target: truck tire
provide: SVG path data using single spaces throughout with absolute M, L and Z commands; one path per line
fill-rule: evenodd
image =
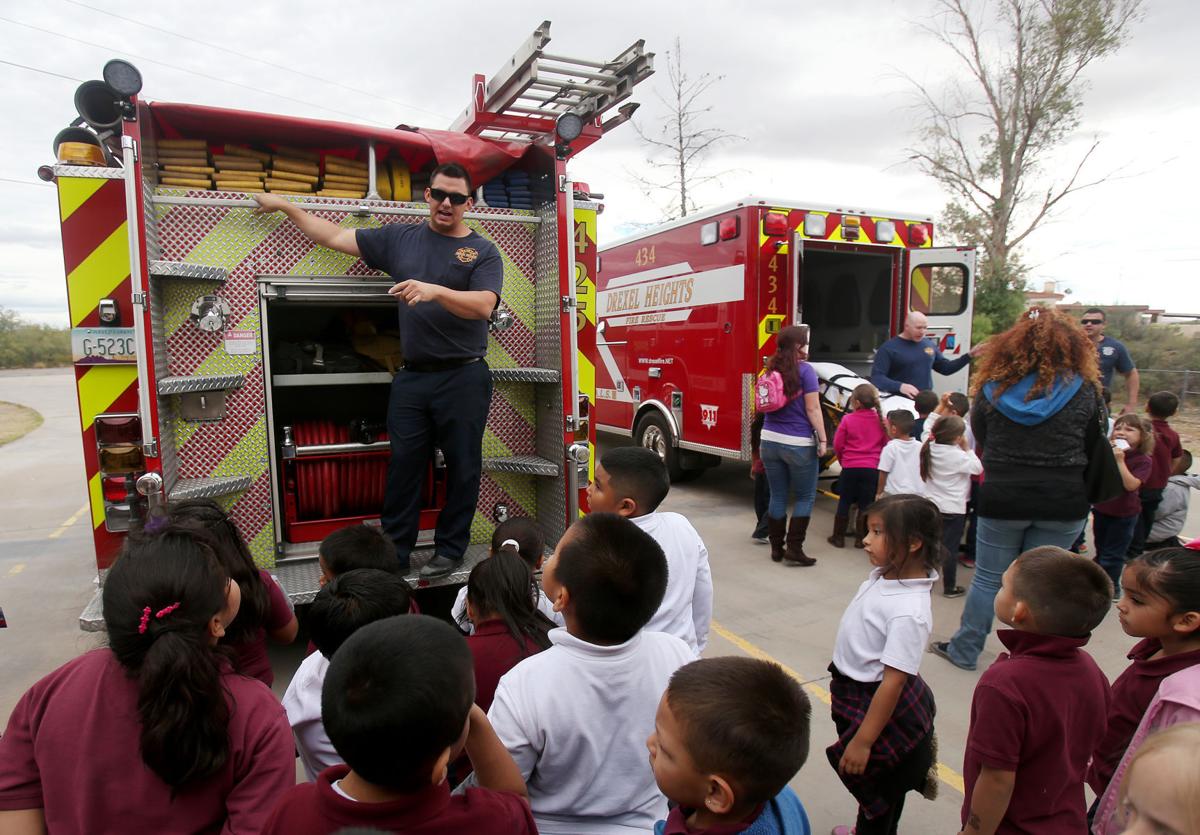
M 681 466 L 679 451 L 673 442 L 672 432 L 665 417 L 654 411 L 650 411 L 637 421 L 634 432 L 634 443 L 656 452 L 666 465 L 671 482 L 683 481 L 695 476 L 699 472 L 685 469 Z

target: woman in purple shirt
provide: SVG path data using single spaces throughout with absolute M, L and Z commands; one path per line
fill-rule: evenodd
M 788 403 L 777 411 L 766 414 L 761 435 L 760 453 L 770 489 L 770 500 L 767 521 L 772 560 L 791 566 L 811 566 L 817 561 L 804 553 L 803 548 L 815 496 L 820 458 L 825 454 L 827 442 L 824 423 L 819 403 L 817 372 L 806 362 L 809 328 L 801 325 L 784 328 L 778 335 L 776 353 L 767 361 L 767 371 L 777 371 L 782 378 Z M 794 496 L 790 526 L 787 517 L 788 496 Z

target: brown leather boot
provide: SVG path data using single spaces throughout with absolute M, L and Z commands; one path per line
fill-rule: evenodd
M 864 549 L 864 540 L 867 530 L 867 514 L 863 511 L 859 509 L 855 523 L 855 549 Z
M 770 558 L 775 562 L 780 562 L 784 559 L 785 553 L 784 543 L 787 524 L 787 517 L 776 519 L 768 515 L 767 519 L 768 531 L 768 538 L 771 549 Z
M 788 527 L 786 539 L 786 549 L 783 562 L 785 566 L 793 567 L 800 566 L 804 567 L 814 565 L 817 560 L 806 555 L 803 550 L 803 545 L 811 517 L 799 517 L 793 516 Z
M 848 517 L 841 515 L 835 515 L 833 534 L 826 539 L 830 544 L 837 548 L 845 548 L 845 535 L 848 524 Z

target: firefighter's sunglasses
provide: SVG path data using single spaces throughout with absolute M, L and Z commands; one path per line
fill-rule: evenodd
M 433 203 L 437 204 L 442 202 L 448 198 L 453 206 L 463 206 L 470 196 L 466 194 L 451 192 L 436 188 L 429 189 L 431 199 Z

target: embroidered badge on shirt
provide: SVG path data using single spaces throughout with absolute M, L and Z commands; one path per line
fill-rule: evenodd
M 925 353 L 929 356 L 933 356 L 934 354 L 934 350 L 931 346 L 926 346 L 924 349 Z
M 461 263 L 468 264 L 476 260 L 479 254 L 476 249 L 468 247 L 462 247 L 456 251 L 455 256 Z

